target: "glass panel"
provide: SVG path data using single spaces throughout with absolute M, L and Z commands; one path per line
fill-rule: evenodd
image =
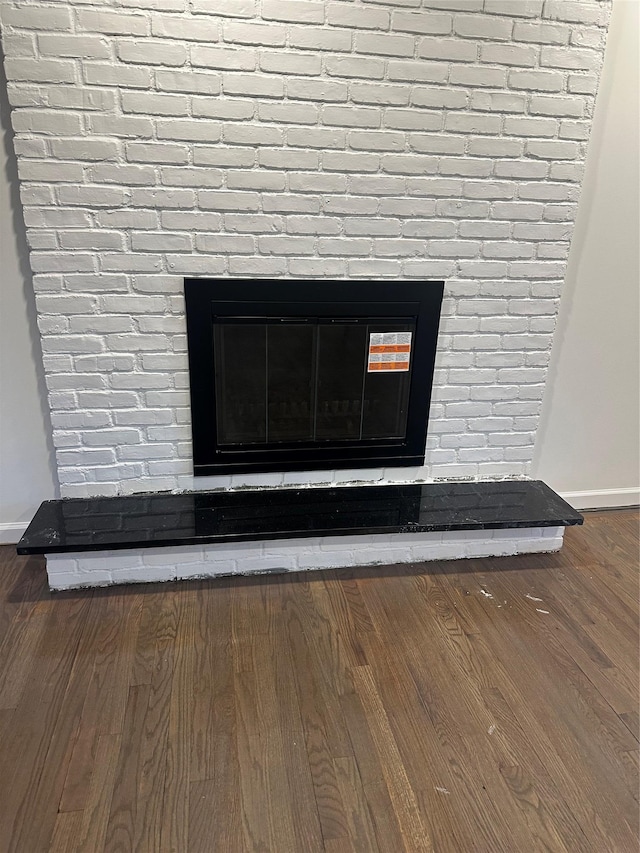
M 311 324 L 286 323 L 281 325 L 270 324 L 267 328 L 267 362 L 268 408 L 267 442 L 308 441 L 313 439 L 314 394 L 315 378 L 315 327 Z
M 337 323 L 319 325 L 316 439 L 321 440 L 360 439 L 363 388 L 367 346 L 366 326 L 362 324 Z
M 366 370 L 364 389 L 364 409 L 362 423 L 362 438 L 404 438 L 406 434 L 411 367 L 411 353 L 409 353 L 409 370 Z M 415 341 L 415 324 L 385 324 L 377 326 L 369 325 L 367 331 L 368 335 L 382 332 L 384 337 L 384 333 L 412 331 L 412 341 Z
M 214 349 L 216 408 L 218 443 L 222 445 L 262 443 L 266 442 L 266 378 L 265 369 L 266 347 L 266 326 L 262 324 L 225 324 L 215 323 L 214 328 Z

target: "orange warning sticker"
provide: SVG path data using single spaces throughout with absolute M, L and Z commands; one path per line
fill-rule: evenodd
M 370 333 L 368 360 L 368 372 L 386 372 L 405 371 L 409 370 L 412 337 L 412 332 L 395 332 L 381 333 Z

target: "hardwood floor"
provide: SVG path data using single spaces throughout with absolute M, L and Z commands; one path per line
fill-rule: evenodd
M 494 559 L 49 594 L 41 558 L 18 558 L 11 547 L 0 548 L 0 852 L 175 853 L 348 853 L 544 851 L 638 851 L 638 512 L 630 510 L 587 514 L 585 527 L 568 529 L 561 553 Z

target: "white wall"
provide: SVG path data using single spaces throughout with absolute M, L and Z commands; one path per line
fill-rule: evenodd
M 640 4 L 635 0 L 616 0 L 610 26 L 604 67 L 597 102 L 582 193 L 571 250 L 536 449 L 533 473 L 582 508 L 639 503 L 640 474 L 639 377 L 639 191 L 639 64 Z
M 44 384 L 38 376 L 41 363 L 41 356 L 22 212 L 19 201 L 17 176 L 5 82 L 0 63 L 0 398 L 0 542 L 16 542 L 42 500 L 54 497 L 54 463 L 50 448 L 50 427 L 45 398 Z

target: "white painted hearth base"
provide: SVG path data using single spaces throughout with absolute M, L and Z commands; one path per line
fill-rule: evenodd
M 321 537 L 176 547 L 143 548 L 46 556 L 50 589 L 59 590 L 127 583 L 163 582 L 180 579 L 213 577 L 404 563 L 463 558 L 503 556 L 527 553 L 556 551 L 562 547 L 564 527 L 553 527 L 407 534 L 403 533 Z

